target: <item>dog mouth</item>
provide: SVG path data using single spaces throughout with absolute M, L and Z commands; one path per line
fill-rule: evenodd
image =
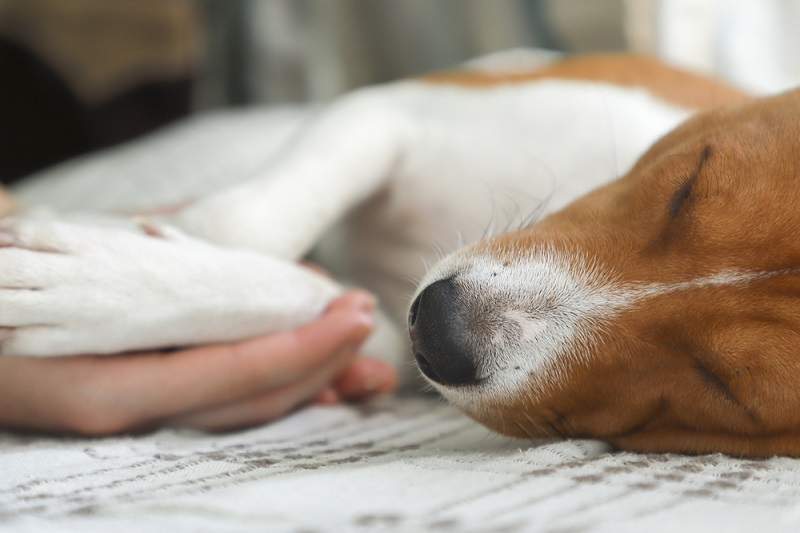
M 434 368 L 425 356 L 421 352 L 415 351 L 414 355 L 417 366 L 425 377 L 437 383 L 442 383 L 443 381 Z
M 450 382 L 437 373 L 434 366 L 430 363 L 424 355 L 416 351 L 414 355 L 416 363 L 420 371 L 427 379 L 436 384 L 441 386 L 445 386 L 449 388 L 461 388 L 478 387 L 484 384 L 488 381 L 489 377 L 474 377 L 468 381 L 461 383 Z

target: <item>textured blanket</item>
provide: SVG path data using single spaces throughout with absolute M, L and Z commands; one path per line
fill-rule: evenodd
M 522 532 L 535 531 L 800 531 L 800 461 L 791 459 L 742 460 L 719 456 L 645 455 L 615 452 L 594 441 L 557 442 L 513 440 L 491 434 L 448 406 L 426 398 L 401 397 L 383 399 L 364 406 L 314 407 L 303 410 L 274 424 L 242 432 L 214 435 L 169 429 L 148 435 L 106 439 L 70 439 L 0 434 L 0 531 L 94 532 L 161 531 L 180 532 L 225 531 L 247 532 L 440 531 Z

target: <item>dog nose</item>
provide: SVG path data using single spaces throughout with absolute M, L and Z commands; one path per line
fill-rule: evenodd
M 409 312 L 409 332 L 416 361 L 423 374 L 433 381 L 443 385 L 463 385 L 472 384 L 478 381 L 474 355 L 467 342 L 470 321 L 468 312 L 459 296 L 459 290 L 452 278 L 435 281 L 425 288 L 414 301 Z

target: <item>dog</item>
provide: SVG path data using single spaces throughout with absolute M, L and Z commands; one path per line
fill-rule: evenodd
M 754 101 L 731 87 L 636 56 L 599 56 L 553 61 L 538 54 L 516 54 L 471 64 L 463 70 L 357 91 L 323 110 L 258 176 L 195 200 L 174 215 L 145 224 L 141 232 L 21 216 L 0 225 L 0 319 L 3 354 L 33 356 L 99 353 L 230 340 L 297 326 L 317 315 L 339 290 L 335 284 L 293 264 L 335 226 L 336 238 L 325 238 L 320 257 L 336 256 L 342 274 L 377 292 L 394 321 L 408 321 L 412 349 L 423 375 L 452 403 L 489 428 L 518 437 L 598 437 L 624 449 L 700 453 L 715 451 L 741 455 L 800 454 L 794 441 L 793 330 L 793 204 L 800 94 Z M 520 227 L 486 238 L 488 220 Z
M 800 249 L 794 240 L 800 194 L 800 91 L 715 110 L 694 117 L 657 142 L 624 177 L 596 190 L 531 227 L 509 232 L 467 247 L 444 260 L 424 278 L 408 319 L 420 369 L 453 404 L 488 426 L 506 434 L 601 438 L 623 449 L 760 456 L 800 454 L 800 362 L 796 348 L 800 339 L 800 312 L 796 306 Z

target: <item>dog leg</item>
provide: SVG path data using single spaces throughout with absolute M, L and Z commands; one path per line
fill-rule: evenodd
M 234 340 L 296 327 L 320 314 L 339 290 L 330 280 L 290 262 L 247 251 L 223 249 L 188 237 L 171 228 L 148 228 L 146 233 L 44 220 L 5 220 L 0 226 L 0 354 L 50 356 L 86 353 L 107 353 Z
M 196 236 L 224 245 L 261 251 L 287 258 L 298 258 L 313 246 L 322 233 L 354 206 L 377 191 L 383 185 L 403 153 L 411 134 L 412 124 L 399 109 L 393 106 L 386 90 L 365 89 L 346 97 L 330 107 L 300 135 L 283 156 L 265 172 L 255 179 L 200 200 L 172 217 L 169 221 Z

